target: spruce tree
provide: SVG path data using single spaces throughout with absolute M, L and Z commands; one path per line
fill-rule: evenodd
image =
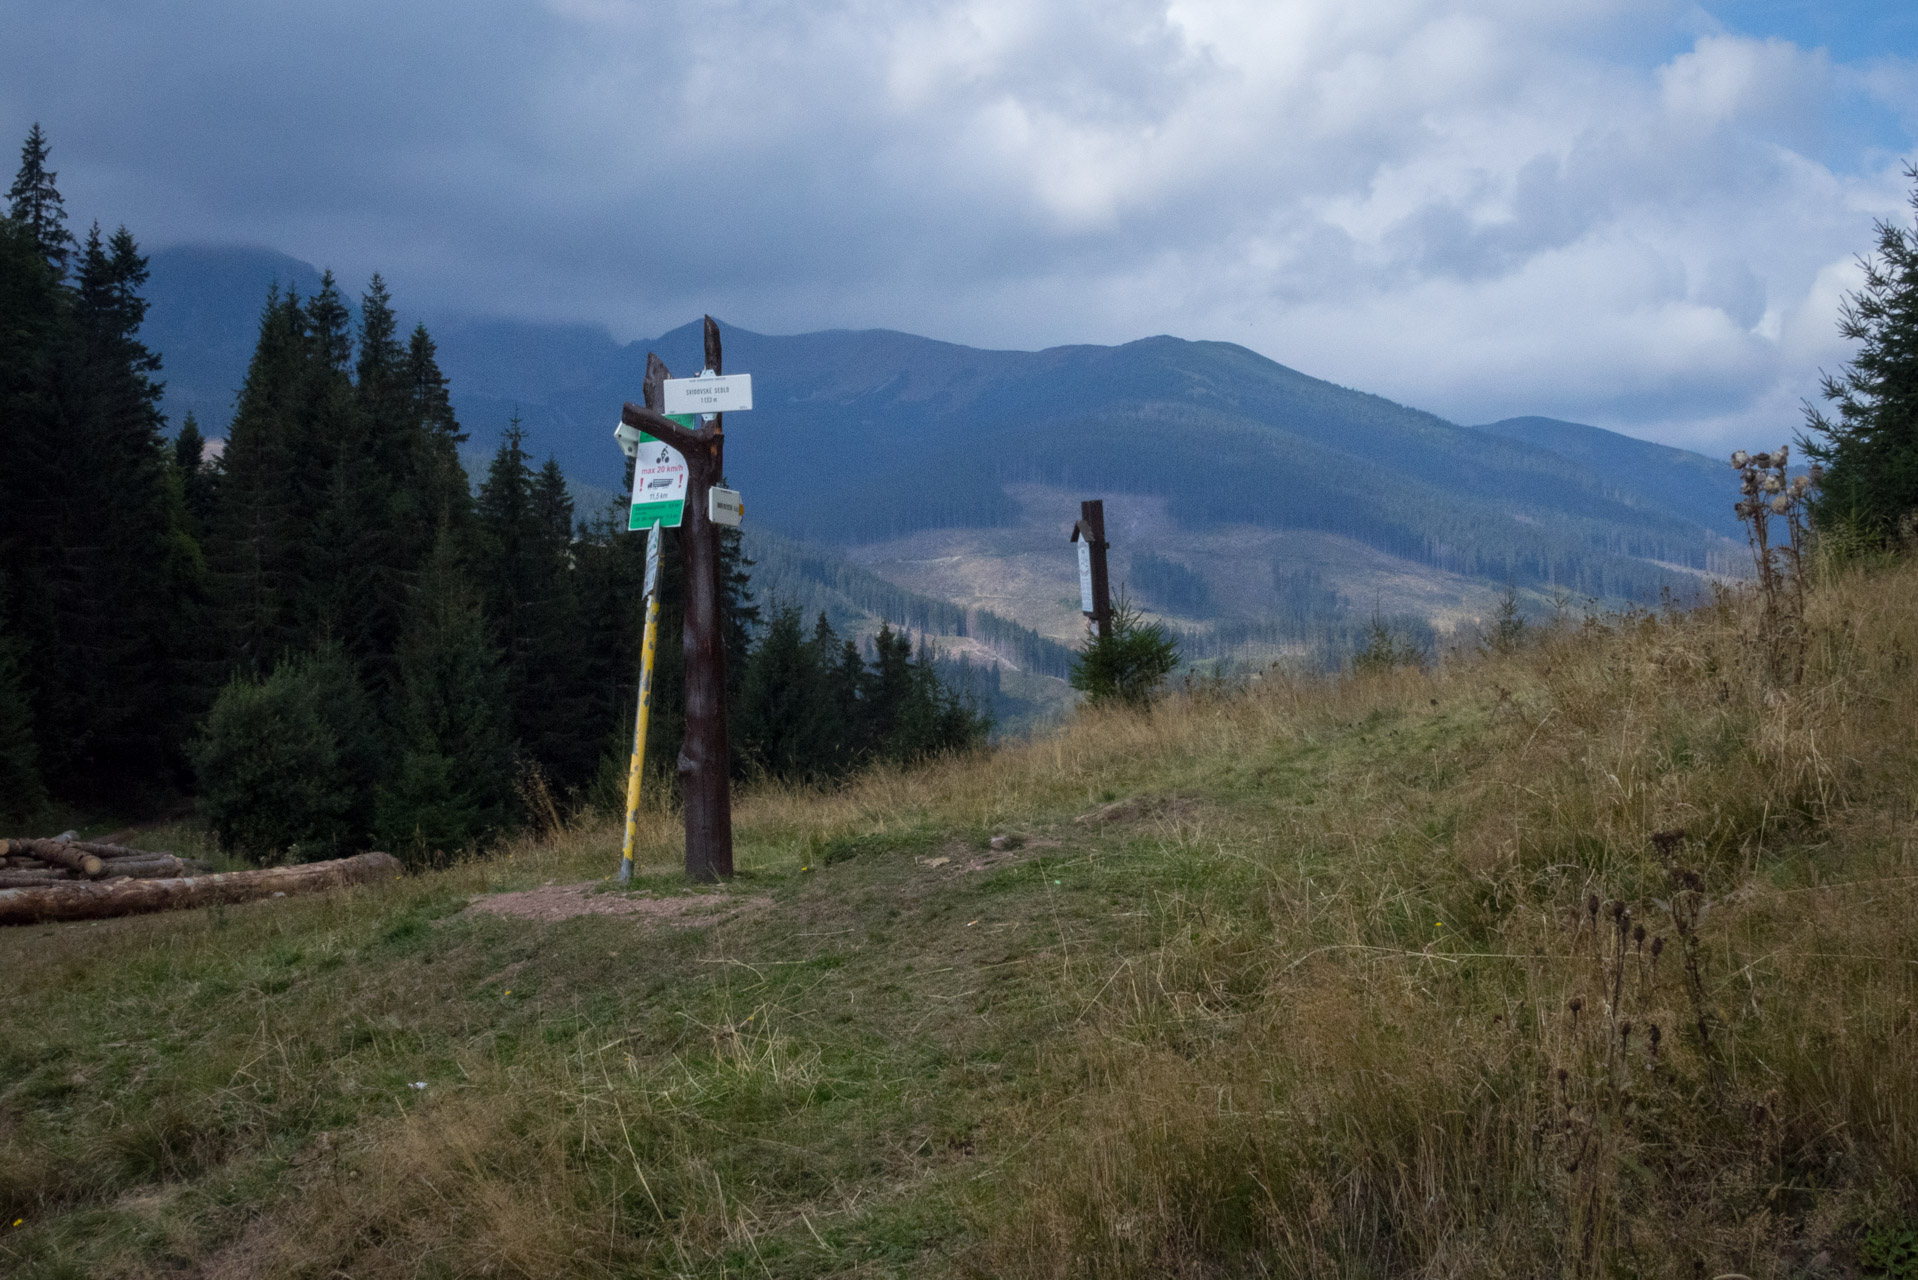
M 378 828 L 388 848 L 413 863 L 430 863 L 491 841 L 511 824 L 512 761 L 504 687 L 497 655 L 487 636 L 482 605 L 461 571 L 454 535 L 443 525 L 419 579 L 398 657 L 397 769 L 391 784 L 378 789 Z
M 218 478 L 215 466 L 205 456 L 206 442 L 193 413 L 189 411 L 173 442 L 172 461 L 189 522 L 190 530 L 197 539 L 205 540 L 214 513 Z
M 821 703 L 828 728 L 826 772 L 830 775 L 842 774 L 871 757 L 873 745 L 860 703 L 860 692 L 866 669 L 855 642 L 838 638 L 823 611 L 819 615 L 809 644 L 813 651 L 813 663 L 820 672 L 823 689 Z
M 751 765 L 773 777 L 806 780 L 831 776 L 840 753 L 835 751 L 825 675 L 818 662 L 819 647 L 807 642 L 797 606 L 778 609 L 745 665 L 736 716 L 741 748 Z
M 38 668 L 53 640 L 46 579 L 48 567 L 43 551 L 47 503 L 58 487 L 56 449 L 58 417 L 53 392 L 55 359 L 67 321 L 69 298 L 25 223 L 0 217 L 0 457 L 6 461 L 0 468 L 0 590 L 12 600 L 14 636 L 28 653 L 21 679 L 29 694 L 39 686 Z
M 220 462 L 219 493 L 207 542 L 222 655 L 237 668 L 264 675 L 280 654 L 300 647 L 296 605 L 304 584 L 302 553 L 317 506 L 311 454 L 301 439 L 308 345 L 306 312 L 297 292 L 272 286 L 262 312 L 256 342 Z
M 39 560 L 49 635 L 36 651 L 38 722 L 63 724 L 60 735 L 41 734 L 44 769 L 58 793 L 70 797 L 123 796 L 145 784 L 171 785 L 178 777 L 187 718 L 199 709 L 180 699 L 179 666 L 199 640 L 190 625 L 204 569 L 161 438 L 159 360 L 137 337 L 147 306 L 140 293 L 147 277 L 146 261 L 124 228 L 104 239 L 95 225 L 80 251 L 64 332 L 52 359 L 50 432 L 45 444 L 51 489 L 38 498 L 30 557 Z
M 577 605 L 571 563 L 572 502 L 557 464 L 551 461 L 535 476 L 523 447 L 524 433 L 516 414 L 479 490 L 475 518 L 476 571 L 494 641 L 504 657 L 513 734 L 522 752 L 564 789 L 588 782 L 602 748 L 597 735 L 583 729 L 591 699 L 586 690 Z
M 469 480 L 459 458 L 458 447 L 469 439 L 453 411 L 448 384 L 437 363 L 435 343 L 423 324 L 418 324 L 410 335 L 405 361 L 405 375 L 412 421 L 418 429 L 415 438 L 423 454 L 417 465 L 418 481 L 430 522 L 449 520 L 455 530 L 462 528 L 470 506 Z
M 47 167 L 51 147 L 36 121 L 22 146 L 21 163 L 9 192 L 9 217 L 25 229 L 37 251 L 58 276 L 65 275 L 72 249 L 72 238 L 65 225 L 67 217 L 63 199 L 56 186 L 57 174 Z
M 1918 231 L 1880 222 L 1876 255 L 1861 260 L 1865 283 L 1844 300 L 1839 327 L 1843 336 L 1862 345 L 1840 375 L 1823 377 L 1822 396 L 1837 406 L 1836 421 L 1811 406 L 1806 407 L 1807 434 L 1801 438 L 1809 455 L 1825 468 L 1813 511 L 1816 524 L 1827 531 L 1846 527 L 1867 541 L 1883 543 L 1898 535 L 1918 533 L 1910 524 L 1918 517 Z M 1918 166 L 1908 166 L 1905 175 L 1915 183 L 1909 204 L 1918 213 Z
M 350 657 L 368 671 L 376 688 L 391 684 L 391 661 L 404 608 L 404 583 L 396 582 L 388 510 L 393 477 L 378 465 L 377 430 L 353 381 L 352 315 L 330 270 L 305 308 L 307 340 L 298 405 L 301 473 L 308 481 L 312 508 L 297 545 L 301 580 L 297 619 L 301 640 L 309 644 L 321 636 L 338 636 Z
M 325 643 L 313 654 L 287 656 L 264 680 L 247 673 L 236 674 L 214 703 L 190 749 L 199 779 L 200 813 L 226 849 L 263 861 L 284 855 L 311 862 L 369 847 L 375 780 L 386 772 L 381 729 L 354 667 L 335 644 Z
M 910 637 L 903 633 L 894 633 L 889 623 L 883 623 L 873 642 L 873 655 L 869 668 L 861 674 L 860 697 L 866 740 L 875 755 L 894 760 L 903 758 L 901 729 L 915 685 Z

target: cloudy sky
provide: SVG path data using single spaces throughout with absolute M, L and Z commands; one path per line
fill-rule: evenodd
M 495 313 L 603 324 L 623 339 L 653 335 L 707 310 L 760 332 L 884 326 L 987 347 L 1118 341 L 1156 333 L 1237 341 L 1296 368 L 1466 421 L 1544 412 L 1713 451 L 1786 439 L 1820 369 L 1844 360 L 1833 317 L 1877 218 L 1908 219 L 1903 163 L 1918 156 L 1918 7 L 1905 0 L 1132 0 L 305 0 L 0 0 L 0 128 L 16 140 L 41 121 L 74 219 L 128 224 L 149 248 L 184 241 L 261 243 L 335 269 L 351 284 L 383 269 L 403 304 L 430 314 Z

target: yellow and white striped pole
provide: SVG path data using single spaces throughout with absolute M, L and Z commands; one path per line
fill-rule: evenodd
M 664 528 L 656 520 L 648 536 L 645 585 L 646 612 L 634 740 L 630 759 L 626 801 L 623 851 L 618 876 L 619 883 L 628 883 L 631 879 L 645 749 L 649 718 L 657 635 L 659 567 Z

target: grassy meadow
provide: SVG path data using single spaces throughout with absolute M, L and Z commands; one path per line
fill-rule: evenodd
M 617 858 L 618 828 L 595 821 L 392 885 L 216 910 L 0 931 L 0 1273 L 24 1277 L 894 1276 L 1918 1276 L 1918 565 L 1833 577 L 1812 598 L 1805 679 L 1782 689 L 1767 680 L 1748 600 L 1730 597 L 1695 612 L 1563 621 L 1511 653 L 1336 680 L 1280 678 L 1171 698 L 1151 714 L 1080 715 L 1050 737 L 915 771 L 872 773 L 833 793 L 748 789 L 736 807 L 739 877 L 711 893 L 681 883 L 673 815 L 647 815 L 638 911 L 540 921 L 470 908 L 489 894 L 603 880 Z

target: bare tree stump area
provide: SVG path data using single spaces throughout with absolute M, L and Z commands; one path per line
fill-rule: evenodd
M 374 852 L 331 861 L 219 874 L 196 874 L 204 869 L 170 854 L 64 838 L 47 839 L 0 839 L 0 925 L 103 918 L 291 895 L 398 878 L 403 868 L 390 854 Z

